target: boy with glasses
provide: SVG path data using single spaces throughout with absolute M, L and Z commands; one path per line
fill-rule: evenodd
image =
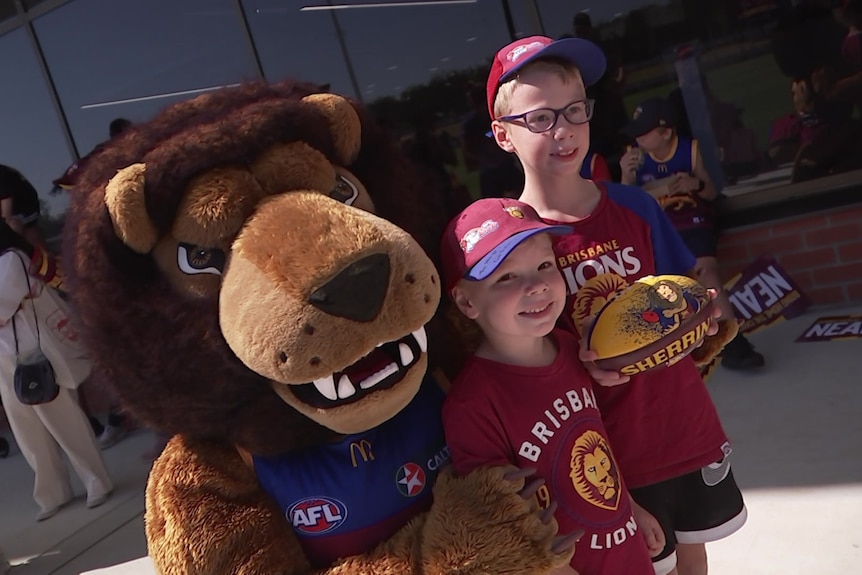
M 565 279 L 568 296 L 564 318 L 574 330 L 586 320 L 574 311 L 574 297 L 587 280 L 601 273 L 613 272 L 630 282 L 647 275 L 672 274 L 692 275 L 695 260 L 654 199 L 639 188 L 610 183 L 595 183 L 579 175 L 590 145 L 590 121 L 593 103 L 586 98 L 586 86 L 596 82 L 605 71 L 605 59 L 600 49 L 588 41 L 574 38 L 559 40 L 537 36 L 516 40 L 496 53 L 486 86 L 494 139 L 503 150 L 516 154 L 524 167 L 525 183 L 520 200 L 532 206 L 547 224 L 572 226 L 573 232 L 554 241 L 555 260 Z M 653 560 L 656 573 L 704 574 L 707 568 L 705 543 L 728 536 L 743 525 L 747 514 L 728 462 L 730 447 L 715 408 L 693 360 L 689 356 L 673 366 L 630 378 L 589 367 L 591 375 L 601 384 L 594 391 L 620 469 L 635 501 L 659 519 L 667 544 Z

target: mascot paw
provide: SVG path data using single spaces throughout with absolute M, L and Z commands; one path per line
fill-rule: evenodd
M 535 494 L 542 484 L 541 480 L 528 481 L 529 471 L 520 471 L 512 467 L 490 467 L 476 470 L 463 477 L 456 477 L 448 470 L 440 474 L 434 487 L 434 504 L 427 518 L 422 535 L 420 557 L 424 573 L 430 575 L 530 574 L 543 575 L 570 562 L 577 535 L 571 534 L 557 538 L 557 524 L 553 517 L 554 506 L 544 510 L 539 507 Z
M 698 368 L 706 368 L 731 340 L 735 338 L 739 331 L 739 326 L 735 318 L 730 320 L 719 320 L 718 323 L 719 330 L 716 334 L 705 338 L 703 344 L 692 352 L 692 356 Z

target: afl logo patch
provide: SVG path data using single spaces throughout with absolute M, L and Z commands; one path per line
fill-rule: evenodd
M 411 462 L 401 466 L 396 474 L 396 485 L 400 493 L 404 496 L 409 497 L 413 497 L 420 494 L 424 489 L 426 482 L 426 476 L 425 472 L 421 466 Z
M 286 514 L 287 518 L 298 532 L 305 535 L 320 535 L 337 529 L 347 519 L 347 506 L 335 499 L 319 497 L 305 499 L 297 502 L 289 507 Z

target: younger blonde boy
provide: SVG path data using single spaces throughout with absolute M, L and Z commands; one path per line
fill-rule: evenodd
M 566 301 L 565 284 L 556 266 L 550 235 L 572 233 L 568 226 L 547 226 L 530 206 L 512 199 L 490 198 L 473 203 L 449 224 L 441 243 L 444 285 L 460 311 L 480 326 L 484 337 L 477 351 L 460 372 L 444 402 L 443 422 L 454 471 L 460 476 L 485 465 L 510 465 L 533 469 L 544 482 L 536 493 L 539 505 L 554 516 L 563 535 L 583 531 L 570 564 L 553 571 L 554 575 L 652 575 L 653 570 L 644 535 L 639 532 L 640 508 L 634 509 L 598 411 L 592 381 L 578 357 L 578 343 L 573 334 L 554 327 Z M 649 517 L 655 553 L 664 546 L 659 525 Z

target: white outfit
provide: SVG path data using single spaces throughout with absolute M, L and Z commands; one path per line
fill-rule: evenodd
M 49 289 L 39 280 L 27 275 L 17 252 L 8 251 L 0 255 L 0 321 L 7 322 L 0 327 L 0 395 L 11 429 L 26 460 L 35 473 L 34 499 L 44 511 L 54 509 L 70 500 L 72 493 L 68 472 L 57 446 L 62 447 L 86 489 L 89 501 L 105 496 L 113 489 L 91 426 L 77 401 L 76 388 L 89 374 L 90 364 L 82 355 L 74 333 L 67 331 L 67 318 Z M 42 350 L 55 369 L 57 381 L 61 386 L 59 395 L 49 403 L 31 406 L 21 403 L 16 397 L 13 380 L 16 363 L 15 340 L 11 318 L 14 314 L 20 356 L 24 357 L 39 347 L 34 322 L 34 304 L 38 320 Z M 28 297 L 28 278 L 33 297 Z

